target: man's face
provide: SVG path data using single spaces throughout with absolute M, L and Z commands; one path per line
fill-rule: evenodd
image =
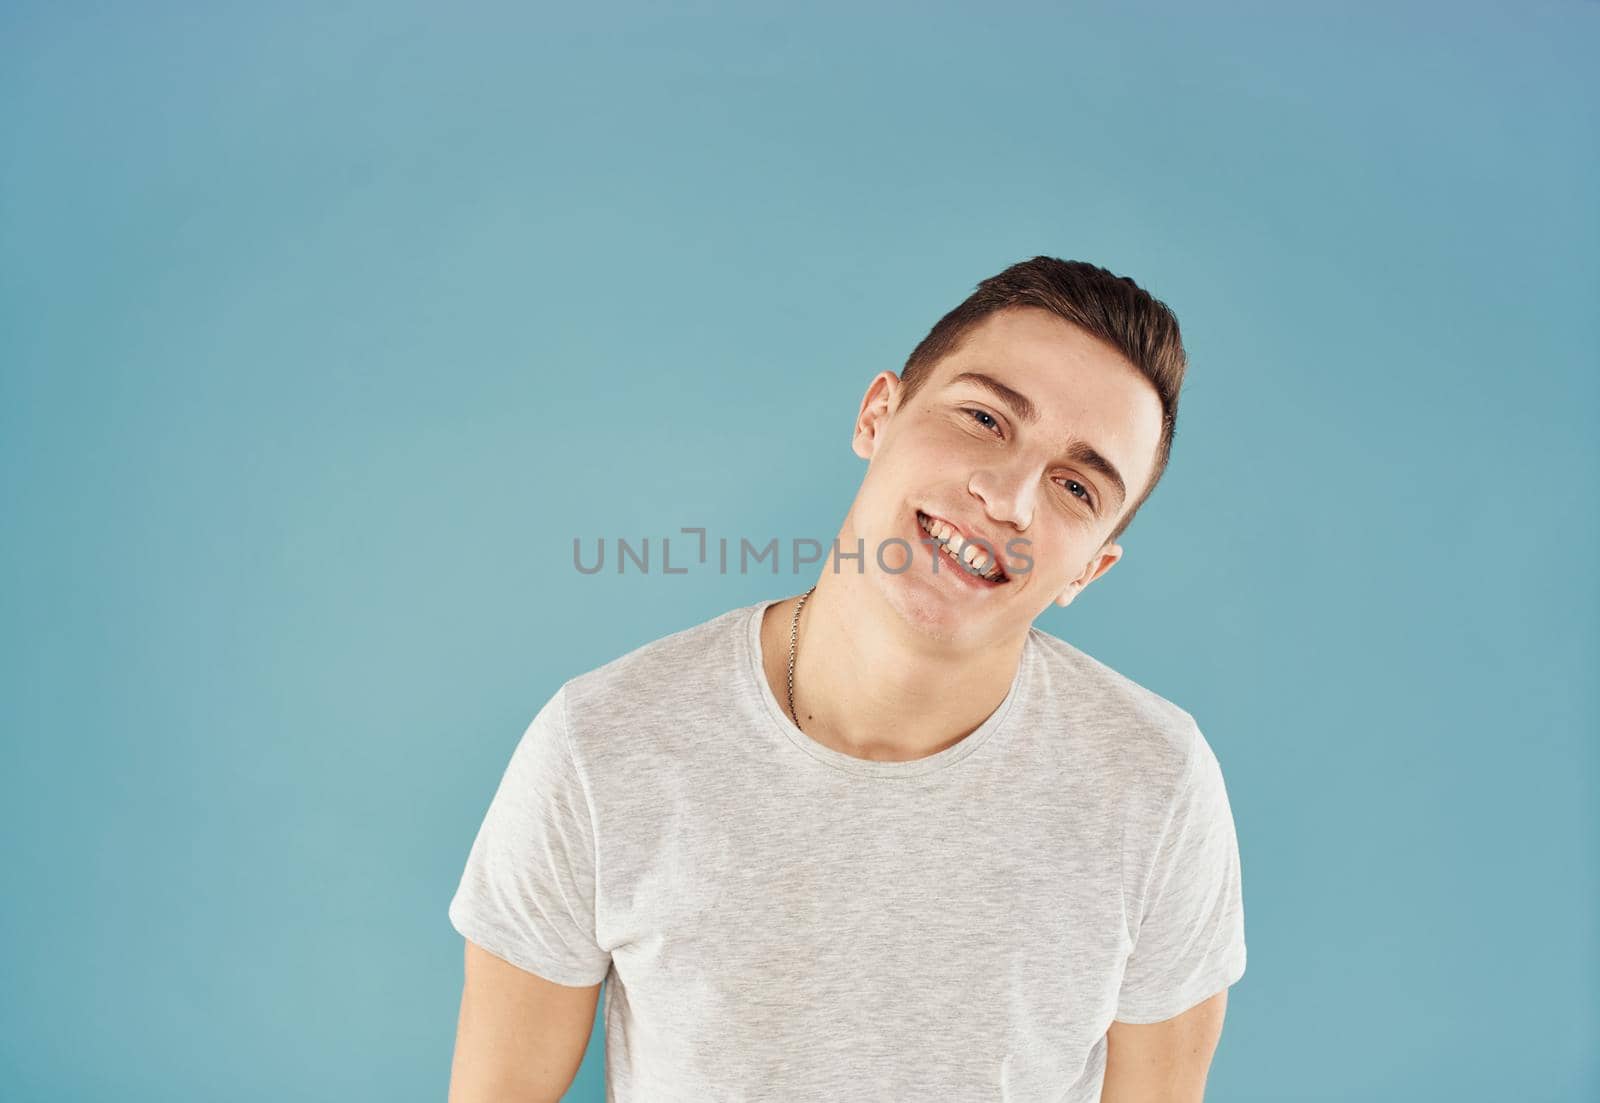
M 930 635 L 972 643 L 1014 639 L 1051 603 L 1065 605 L 1121 557 L 1122 547 L 1104 542 L 1152 475 L 1161 426 L 1161 402 L 1152 385 L 1116 350 L 1043 308 L 1025 307 L 1003 310 L 984 319 L 955 351 L 937 364 L 909 400 L 903 401 L 899 377 L 886 371 L 872 381 L 858 417 L 852 448 L 870 464 L 844 527 L 846 552 L 865 541 L 865 577 L 904 619 Z M 968 573 L 934 544 L 954 526 L 953 551 L 965 539 L 987 541 L 1006 574 L 999 583 Z M 838 570 L 852 573 L 854 564 L 846 560 Z M 881 546 L 884 569 L 875 559 Z

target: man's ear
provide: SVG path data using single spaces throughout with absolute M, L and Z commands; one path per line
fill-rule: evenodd
M 1120 545 L 1112 544 L 1103 548 L 1090 562 L 1079 576 L 1068 583 L 1056 597 L 1054 603 L 1063 607 L 1068 606 L 1091 583 L 1106 573 L 1122 557 L 1124 550 Z
M 878 374 L 872 381 L 864 395 L 855 425 L 852 442 L 852 449 L 858 457 L 870 460 L 875 451 L 883 429 L 889 417 L 898 406 L 901 381 L 894 372 L 885 371 Z

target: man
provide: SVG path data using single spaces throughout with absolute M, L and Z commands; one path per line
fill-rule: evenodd
M 1221 1028 L 1227 989 L 1245 970 L 1240 868 L 1234 826 L 1218 762 L 1191 715 L 1031 623 L 1052 604 L 1065 606 L 1121 558 L 1120 537 L 1166 467 L 1186 360 L 1176 319 L 1136 284 L 1091 265 L 1038 256 L 992 278 L 933 328 L 903 368 L 873 378 L 855 420 L 853 449 L 869 466 L 813 590 L 730 611 L 570 680 L 544 705 L 517 747 L 473 847 L 449 916 L 468 942 L 451 1100 L 558 1100 L 580 1065 L 604 979 L 608 1100 L 1199 1101 Z

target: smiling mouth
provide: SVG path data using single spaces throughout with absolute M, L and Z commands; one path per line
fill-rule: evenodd
M 918 510 L 916 515 L 919 526 L 940 547 L 940 552 L 949 562 L 969 576 L 992 585 L 1004 585 L 1010 578 L 981 544 L 968 544 L 959 532 L 951 526 Z

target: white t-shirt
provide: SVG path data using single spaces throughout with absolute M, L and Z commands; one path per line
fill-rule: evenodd
M 976 731 L 937 754 L 907 762 L 866 761 L 822 745 L 794 726 L 766 683 L 760 652 L 761 601 L 661 639 L 565 683 L 536 715 L 515 750 L 472 848 L 448 916 L 461 935 L 518 967 L 564 985 L 605 984 L 607 1101 L 650 1103 L 732 1100 L 1098 1101 L 1110 1022 L 1151 1023 L 1175 1016 L 1239 980 L 1245 967 L 1240 864 L 1232 816 L 1217 758 L 1189 714 L 1054 636 L 1031 627 L 1009 695 Z

